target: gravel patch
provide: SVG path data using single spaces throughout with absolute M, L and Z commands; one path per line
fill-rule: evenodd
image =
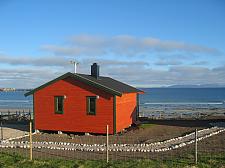
M 15 138 L 25 136 L 23 135 L 28 135 L 29 133 L 30 132 L 24 130 L 28 130 L 28 126 L 26 125 L 11 124 L 9 125 L 3 125 L 2 129 L 3 133 L 3 140 L 6 140 L 10 138 Z M 1 133 L 1 129 L 0 131 Z

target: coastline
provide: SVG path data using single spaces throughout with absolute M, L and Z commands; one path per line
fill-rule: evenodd
M 225 118 L 225 108 L 184 108 L 164 108 L 166 109 L 160 108 L 156 109 L 150 108 L 146 108 L 140 107 L 139 117 L 145 117 L 153 119 L 194 119 L 216 118 Z
M 32 114 L 33 110 L 34 109 L 28 108 L 9 108 L 5 109 L 7 108 L 3 109 L 4 108 L 1 109 L 0 107 L 0 112 L 5 113 L 10 113 L 23 112 L 28 113 L 26 112 L 31 112 Z
M 218 118 L 225 119 L 225 108 L 179 108 L 174 108 L 176 109 L 170 108 L 164 108 L 166 109 L 160 108 L 146 108 L 140 107 L 139 110 L 139 117 L 144 117 L 152 119 L 199 119 Z M 12 115 L 13 114 L 33 113 L 33 109 L 31 108 L 3 108 L 1 109 L 0 107 L 0 114 L 6 115 L 8 114 Z

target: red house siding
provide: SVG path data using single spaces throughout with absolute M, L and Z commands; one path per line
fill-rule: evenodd
M 109 124 L 109 133 L 113 135 L 113 95 L 107 93 L 101 90 L 73 79 L 74 78 L 66 78 L 66 79 L 58 81 L 46 87 L 39 90 L 34 93 L 34 99 L 35 121 L 35 129 L 42 130 L 68 131 L 75 132 L 105 133 L 106 133 L 106 125 Z M 86 110 L 86 96 L 95 96 L 99 94 L 99 99 L 96 100 L 96 115 L 87 115 Z M 54 109 L 54 96 L 67 96 L 64 100 L 64 114 L 55 114 Z
M 124 94 L 120 97 L 117 96 L 116 99 L 116 132 L 118 132 L 125 128 L 126 128 L 133 123 L 136 119 L 136 97 L 137 93 L 126 93 L 128 94 Z

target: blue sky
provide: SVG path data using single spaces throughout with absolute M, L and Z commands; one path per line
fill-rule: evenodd
M 181 0 L 160 1 L 142 0 L 143 1 L 133 0 L 114 1 L 86 0 L 81 1 L 45 0 L 33 1 L 23 0 L 19 1 L 11 0 L 2 0 L 0 3 L 0 87 L 35 87 L 68 71 L 72 71 L 72 66 L 68 63 L 70 59 L 80 61 L 78 72 L 83 73 L 89 73 L 90 65 L 94 62 L 98 62 L 101 66 L 101 74 L 112 77 L 135 86 L 153 87 L 154 86 L 164 86 L 178 84 L 220 84 L 225 85 L 225 24 L 224 20 L 225 16 L 225 1 L 221 0 L 191 0 L 187 1 Z

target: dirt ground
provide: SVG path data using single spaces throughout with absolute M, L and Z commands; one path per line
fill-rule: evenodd
M 210 127 L 209 123 L 216 122 L 225 122 L 224 119 L 215 119 L 211 120 L 147 120 L 141 121 L 148 124 L 150 124 L 149 127 L 143 128 L 137 126 L 129 128 L 124 133 L 115 135 L 109 135 L 109 144 L 118 143 L 116 144 L 125 143 L 148 143 L 165 140 L 176 137 L 181 136 L 194 131 L 196 128 L 199 129 Z M 175 150 L 164 152 L 155 153 L 131 152 L 110 152 L 109 156 L 111 160 L 128 160 L 133 158 L 148 159 L 161 159 L 159 160 L 174 158 L 186 158 L 192 162 L 194 159 L 194 143 L 185 147 L 179 148 Z M 91 135 L 71 134 L 73 133 L 59 135 L 55 133 L 41 133 L 33 136 L 33 141 L 71 142 L 78 143 L 95 144 L 93 143 L 102 144 L 106 142 L 106 135 Z M 105 159 L 106 155 L 105 152 L 95 152 L 73 151 L 56 150 L 44 149 L 39 149 L 35 148 L 33 151 L 33 157 L 36 158 L 42 158 L 42 159 L 55 157 L 53 158 L 76 159 L 87 159 L 91 160 L 100 159 Z M 198 145 L 199 157 L 201 157 L 201 153 L 218 154 L 225 153 L 225 131 L 219 134 L 206 139 L 199 142 Z M 8 148 L 6 149 L 0 149 L 0 151 L 12 153 L 19 153 L 25 156 L 25 157 L 29 157 L 29 149 L 23 149 L 19 148 L 13 149 Z M 27 125 L 23 127 L 18 127 L 14 125 L 12 128 L 12 125 L 8 131 L 24 131 L 28 129 Z M 27 136 L 26 138 L 20 139 L 17 141 L 25 140 L 29 140 Z
M 21 136 L 27 135 L 28 134 L 29 126 L 25 124 L 3 124 L 3 125 L 0 130 L 0 133 L 1 139 L 5 139 L 14 138 Z
M 194 144 L 191 144 L 191 145 L 173 150 L 165 152 L 152 153 L 146 152 L 147 153 L 139 152 L 109 152 L 109 160 L 125 160 L 123 161 L 134 159 L 156 159 L 161 161 L 166 160 L 170 160 L 170 159 L 174 160 L 185 159 L 191 164 L 194 163 L 194 154 L 195 148 Z M 37 159 L 58 158 L 69 160 L 73 159 L 92 160 L 105 160 L 106 158 L 106 153 L 104 152 L 96 152 L 74 151 L 57 150 L 43 149 L 39 149 L 35 148 L 34 150 L 33 148 L 33 158 Z M 202 159 L 208 155 L 210 159 L 214 160 L 213 159 L 213 158 L 218 156 L 219 155 L 224 156 L 225 152 L 225 132 L 223 132 L 219 134 L 198 142 L 198 158 Z M 0 149 L 1 152 L 1 150 L 5 152 L 12 153 L 18 153 L 23 155 L 24 156 L 29 158 L 29 149 L 23 149 L 19 148 L 13 149 L 7 148 L 9 149 Z
M 118 144 L 123 143 L 131 144 L 136 143 L 148 143 L 165 140 L 184 135 L 194 131 L 196 129 L 201 129 L 205 128 L 210 127 L 209 123 L 216 122 L 220 122 L 225 120 L 221 120 L 217 119 L 218 120 L 212 120 L 146 120 L 141 122 L 149 124 L 149 127 L 143 128 L 136 126 L 129 128 L 124 132 L 120 134 L 114 135 L 109 135 L 109 143 L 113 144 L 114 143 Z M 43 132 L 37 134 L 33 136 L 33 141 L 41 141 L 64 142 L 68 142 L 88 144 L 102 144 L 106 142 L 106 135 L 89 135 L 69 133 L 65 133 L 60 135 L 55 132 Z M 29 141 L 28 137 L 21 139 Z

